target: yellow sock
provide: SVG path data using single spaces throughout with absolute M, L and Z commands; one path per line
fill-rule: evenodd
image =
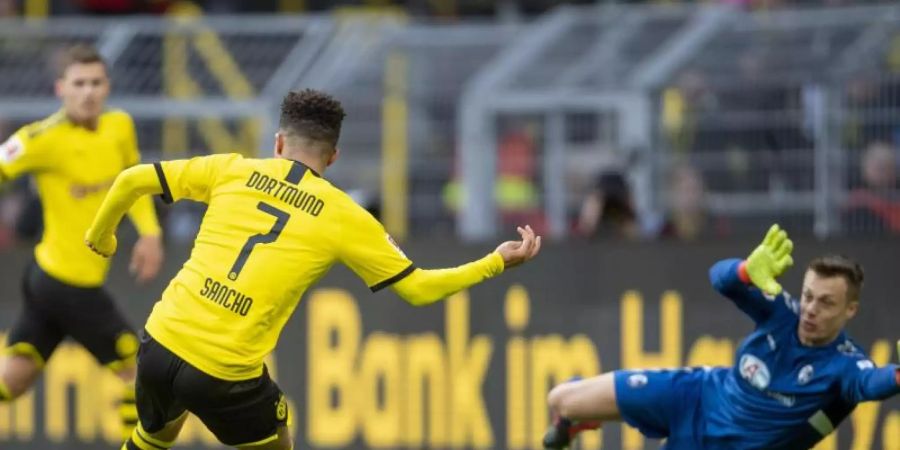
M 129 439 L 138 421 L 134 385 L 133 383 L 126 383 L 124 388 L 119 407 L 119 413 L 122 425 L 122 433 L 123 439 Z
M 143 430 L 139 423 L 134 429 L 133 433 L 121 450 L 168 450 L 174 445 L 174 441 L 170 442 L 164 442 L 151 436 L 151 434 Z

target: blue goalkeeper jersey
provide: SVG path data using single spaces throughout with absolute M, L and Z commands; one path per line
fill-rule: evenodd
M 737 352 L 734 367 L 709 370 L 702 392 L 702 408 L 704 412 L 706 437 L 718 442 L 741 442 L 741 448 L 768 449 L 784 447 L 799 433 L 811 425 L 824 435 L 834 429 L 826 410 L 832 405 L 840 403 L 851 407 L 860 402 L 884 399 L 900 392 L 896 377 L 897 365 L 878 368 L 852 340 L 842 332 L 832 343 L 821 347 L 810 347 L 800 344 L 797 333 L 799 318 L 799 301 L 785 292 L 773 298 L 765 296 L 760 290 L 742 281 L 738 274 L 739 259 L 718 261 L 710 270 L 711 282 L 717 291 L 731 300 L 756 323 L 756 328 L 742 343 Z

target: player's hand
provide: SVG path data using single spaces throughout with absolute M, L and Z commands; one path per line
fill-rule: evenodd
M 117 246 L 117 240 L 114 234 L 104 235 L 100 235 L 92 229 L 90 229 L 86 232 L 85 239 L 85 244 L 95 253 L 107 258 L 111 256 L 115 253 Z
M 521 264 L 533 258 L 539 252 L 541 244 L 541 237 L 536 235 L 529 225 L 516 228 L 522 239 L 521 241 L 507 241 L 499 245 L 495 251 L 500 254 L 504 261 L 505 268 L 510 268 Z
M 162 264 L 164 255 L 162 243 L 160 236 L 143 236 L 138 239 L 132 251 L 132 256 L 129 268 L 131 274 L 135 275 L 137 283 L 142 284 L 152 280 L 158 275 Z
M 776 224 L 770 228 L 763 241 L 751 254 L 746 261 L 746 271 L 754 285 L 761 289 L 765 294 L 774 295 L 781 293 L 782 287 L 775 279 L 780 276 L 794 263 L 791 255 L 793 244 L 785 231 Z

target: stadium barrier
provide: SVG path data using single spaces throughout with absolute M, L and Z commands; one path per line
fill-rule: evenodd
M 315 288 L 309 291 L 282 335 L 277 353 L 269 359 L 270 369 L 291 399 L 297 448 L 331 449 L 416 448 L 537 449 L 547 421 L 546 394 L 552 384 L 576 374 L 587 375 L 619 368 L 730 364 L 741 337 L 752 329 L 752 322 L 710 288 L 706 270 L 719 258 L 744 255 L 750 248 L 748 241 L 684 244 L 569 243 L 548 245 L 536 261 L 442 303 L 422 308 L 408 307 L 391 292 L 371 294 L 363 283 L 343 267 L 337 267 Z M 114 448 L 119 436 L 114 405 L 118 382 L 77 345 L 65 344 L 55 353 L 35 391 L 11 406 L 0 406 L 0 448 L 20 450 Z M 878 365 L 894 359 L 893 342 L 898 338 L 896 322 L 900 308 L 894 298 L 900 240 L 858 240 L 854 241 L 798 241 L 795 257 L 798 265 L 787 274 L 784 285 L 789 292 L 798 292 L 805 262 L 821 252 L 841 252 L 859 259 L 867 270 L 860 315 L 852 322 L 850 333 Z M 886 402 L 863 404 L 820 449 L 900 449 L 900 398 Z M 134 323 L 141 324 L 164 286 L 187 257 L 186 250 L 171 248 L 160 281 L 136 288 L 128 277 L 125 254 L 116 258 L 109 286 Z M 7 287 L 0 301 L 0 330 L 8 330 L 20 307 L 19 276 L 30 259 L 29 249 L 3 253 L 2 285 Z M 421 268 L 455 264 L 488 252 L 490 248 L 419 242 L 404 247 Z M 582 438 L 582 449 L 657 449 L 657 445 L 616 424 Z M 196 421 L 191 421 L 177 448 L 216 448 L 215 439 Z

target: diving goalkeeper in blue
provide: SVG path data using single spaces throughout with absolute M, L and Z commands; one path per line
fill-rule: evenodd
M 843 256 L 826 256 L 815 259 L 807 266 L 800 299 L 785 293 L 776 280 L 792 263 L 793 243 L 776 224 L 746 260 L 728 259 L 715 263 L 709 273 L 714 289 L 733 302 L 755 322 L 756 327 L 738 349 L 733 367 L 662 370 L 622 370 L 554 387 L 548 398 L 556 419 L 544 439 L 545 449 L 566 448 L 576 432 L 586 428 L 583 424 L 614 420 L 624 421 L 651 438 L 667 438 L 665 449 L 747 450 L 752 449 L 808 449 L 829 433 L 860 402 L 882 400 L 900 393 L 900 367 L 894 364 L 879 369 L 844 332 L 845 324 L 857 314 L 864 273 L 859 264 Z

